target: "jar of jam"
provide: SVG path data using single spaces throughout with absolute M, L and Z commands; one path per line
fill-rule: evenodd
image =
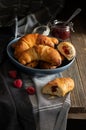
M 67 25 L 64 24 L 64 22 L 55 20 L 54 23 L 51 28 L 51 35 L 60 39 L 61 40 L 66 40 L 70 38 L 71 32 L 72 27 L 73 29 L 73 25 L 74 24 L 70 23 Z

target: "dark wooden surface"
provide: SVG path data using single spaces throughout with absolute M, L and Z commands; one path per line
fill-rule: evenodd
M 74 28 L 75 32 L 73 33 L 71 33 L 71 37 L 70 40 L 75 47 L 76 49 L 76 58 L 74 62 L 71 66 L 71 67 L 64 71 L 63 74 L 64 78 L 65 76 L 69 76 L 74 79 L 75 83 L 75 87 L 73 91 L 71 93 L 71 109 L 70 107 L 68 118 L 79 119 L 86 119 L 86 23 L 85 19 L 81 18 L 78 18 L 74 20 Z

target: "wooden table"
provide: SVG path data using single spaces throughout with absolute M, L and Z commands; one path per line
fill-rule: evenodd
M 71 66 L 71 67 L 64 71 L 63 74 L 64 78 L 66 76 L 69 76 L 74 79 L 75 83 L 75 87 L 73 91 L 71 93 L 71 109 L 70 107 L 68 118 L 71 119 L 86 119 L 86 21 L 84 19 L 80 19 L 76 18 L 74 22 L 74 26 L 75 32 L 71 34 L 71 36 L 70 41 L 72 42 L 76 49 L 76 58 L 74 62 Z

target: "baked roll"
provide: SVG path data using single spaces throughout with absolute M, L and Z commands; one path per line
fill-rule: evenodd
M 47 45 L 54 48 L 55 45 L 58 44 L 58 39 L 57 38 L 45 36 L 41 34 L 35 33 L 33 34 L 28 34 L 20 38 L 16 43 L 12 44 L 12 48 L 14 48 L 14 56 L 17 60 L 19 58 L 22 52 L 34 46 L 39 45 Z
M 73 90 L 74 86 L 74 80 L 68 77 L 64 78 L 57 78 L 49 82 L 44 86 L 43 85 L 42 92 L 44 94 L 49 94 L 50 95 L 62 97 L 61 96 L 63 97 L 64 96 L 69 92 Z
M 58 46 L 57 47 L 58 51 L 64 56 L 65 56 L 65 58 L 69 59 L 67 60 L 71 60 L 76 56 L 76 52 L 75 48 L 72 43 L 68 42 L 60 42 Z
M 33 68 L 37 67 L 39 62 L 37 61 L 33 61 L 29 63 L 24 66 Z
M 27 34 L 21 37 L 17 42 L 12 45 L 13 48 L 17 48 L 16 47 L 21 45 L 19 44 L 23 42 L 25 45 L 26 43 L 29 48 L 34 46 L 35 44 L 36 46 L 36 41 L 38 37 L 39 34 L 37 33 L 33 34 Z
M 20 38 L 17 42 L 12 45 L 12 46 L 14 49 L 14 55 L 16 59 L 18 59 L 23 51 L 24 51 L 34 46 L 35 44 L 36 46 L 36 41 L 38 37 L 39 34 L 35 33 L 37 34 L 28 34 Z
M 22 41 L 18 41 L 15 48 L 14 49 L 14 57 L 17 59 L 21 56 L 22 52 L 28 49 L 30 47 L 25 43 L 27 42 Z
M 50 63 L 51 65 L 60 66 L 62 62 L 62 59 L 59 52 L 55 49 L 51 47 L 42 45 L 37 45 L 39 46 L 35 46 L 31 48 L 30 48 L 22 53 L 19 59 L 18 60 L 20 63 L 24 65 L 36 60 L 39 61 L 44 61 Z
M 38 36 L 36 43 L 37 45 L 41 44 L 42 45 L 46 45 L 54 48 L 56 44 L 57 45 L 59 43 L 58 39 L 54 37 L 49 37 L 41 34 L 39 35 Z
M 34 47 L 30 48 L 29 49 L 24 51 L 24 53 L 23 51 L 21 55 L 18 59 L 18 60 L 21 64 L 26 65 L 34 61 L 39 61 L 39 58 L 37 53 L 35 49 L 35 45 Z

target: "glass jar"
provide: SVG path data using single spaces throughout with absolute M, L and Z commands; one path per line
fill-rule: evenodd
M 71 34 L 71 30 L 73 30 L 73 25 L 74 24 L 70 23 L 67 25 L 65 25 L 63 21 L 59 21 L 55 20 L 53 25 L 51 27 L 51 35 L 60 39 L 61 40 L 66 40 L 70 38 Z

